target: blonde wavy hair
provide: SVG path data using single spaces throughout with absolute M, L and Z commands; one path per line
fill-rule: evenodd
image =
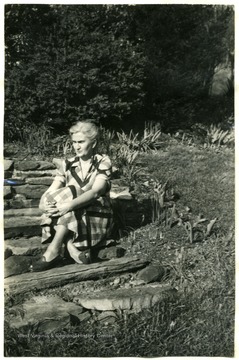
M 82 133 L 89 139 L 93 142 L 96 141 L 98 141 L 99 133 L 99 129 L 97 125 L 91 120 L 87 120 L 85 121 L 79 121 L 74 124 L 69 130 L 69 132 L 71 136 L 76 133 L 80 132 Z

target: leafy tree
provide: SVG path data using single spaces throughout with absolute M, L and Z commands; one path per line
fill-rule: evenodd
M 50 125 L 59 133 L 78 118 L 95 118 L 105 125 L 123 127 L 141 127 L 145 121 L 152 120 L 160 122 L 164 131 L 172 131 L 176 129 L 188 127 L 199 121 L 213 121 L 230 115 L 233 111 L 233 90 L 221 101 L 208 97 L 215 69 L 220 64 L 230 65 L 233 70 L 234 42 L 234 10 L 232 6 L 210 5 L 138 5 L 134 6 L 122 5 L 6 5 L 5 12 L 6 75 L 5 92 L 5 128 L 6 138 L 19 138 L 24 131 L 24 127 L 32 123 Z
M 194 123 L 202 120 L 201 111 L 209 104 L 208 112 L 210 112 L 212 105 L 215 101 L 208 96 L 215 68 L 220 64 L 230 62 L 233 68 L 234 33 L 233 35 L 234 11 L 233 6 L 205 5 L 154 5 L 144 6 L 140 5 L 136 7 L 135 26 L 138 35 L 143 41 L 148 64 L 146 78 L 146 85 L 145 113 L 161 123 L 165 131 L 185 127 L 189 127 Z M 205 118 L 208 122 L 209 115 Z
M 106 124 L 118 122 L 140 108 L 144 94 L 143 88 L 145 59 L 139 44 L 130 40 L 128 34 L 128 26 L 131 20 L 126 6 L 97 6 L 66 6 L 12 5 L 6 8 L 6 91 L 5 126 L 7 136 L 11 135 L 8 129 L 13 129 L 13 124 L 18 124 L 15 128 L 17 137 L 23 125 L 33 122 L 38 123 L 47 123 L 56 128 L 64 130 L 72 122 L 79 118 L 94 118 Z M 22 23 L 18 17 L 25 19 Z

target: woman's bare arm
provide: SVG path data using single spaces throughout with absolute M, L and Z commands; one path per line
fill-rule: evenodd
M 63 183 L 57 180 L 54 180 L 52 184 L 50 186 L 42 196 L 40 200 L 39 207 L 39 209 L 43 211 L 43 212 L 47 211 L 49 206 L 46 204 L 45 199 L 46 194 L 51 191 L 57 190 L 63 187 L 64 186 Z M 52 204 L 51 207 L 52 209 Z
M 91 202 L 99 197 L 106 192 L 107 187 L 107 183 L 106 180 L 99 178 L 94 183 L 91 189 L 78 196 L 78 197 L 66 203 L 60 204 L 56 204 L 58 211 L 59 215 L 63 215 L 68 212 L 80 208 L 84 207 L 90 204 Z

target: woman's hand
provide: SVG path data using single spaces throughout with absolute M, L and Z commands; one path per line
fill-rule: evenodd
M 42 196 L 40 200 L 39 207 L 40 210 L 44 213 L 49 211 L 49 209 L 53 208 L 49 205 L 52 204 L 47 201 L 47 193 L 57 190 L 63 187 L 64 185 L 63 183 L 55 179 L 49 188 Z
M 42 198 L 39 205 L 39 209 L 44 213 L 51 213 L 52 209 L 56 209 L 56 202 L 52 203 L 54 202 L 49 202 L 44 198 Z
M 49 215 L 54 216 L 58 211 L 57 207 L 56 206 L 56 202 L 52 203 L 54 202 L 45 202 L 44 208 L 44 212 Z
M 56 207 L 57 207 L 58 213 L 57 212 L 56 216 L 62 216 L 69 212 L 73 210 L 70 203 L 69 202 L 67 203 L 57 204 Z

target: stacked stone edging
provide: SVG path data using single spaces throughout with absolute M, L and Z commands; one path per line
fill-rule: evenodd
M 50 162 L 46 161 L 32 160 L 21 160 L 23 161 L 8 159 L 4 159 L 4 179 L 11 179 L 22 180 L 22 183 L 18 185 L 10 184 L 4 187 L 4 209 L 17 208 L 30 208 L 38 206 L 39 200 L 42 195 L 51 184 L 56 172 L 56 168 L 54 164 Z

